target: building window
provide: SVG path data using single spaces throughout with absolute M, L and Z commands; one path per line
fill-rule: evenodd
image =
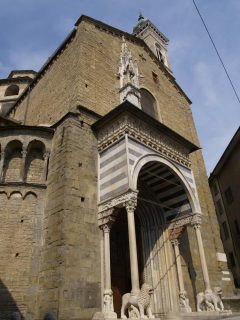
M 229 259 L 230 267 L 234 267 L 236 265 L 235 260 L 233 253 L 234 252 L 229 252 L 228 257 L 229 255 Z
M 156 119 L 157 118 L 156 113 L 156 101 L 152 94 L 148 91 L 147 90 L 142 88 L 141 90 L 140 88 L 141 98 L 141 106 L 142 110 L 152 117 Z
M 11 85 L 6 89 L 5 94 L 5 96 L 9 96 L 18 95 L 19 91 L 19 87 L 16 85 Z
M 217 195 L 218 194 L 218 190 L 216 182 L 214 182 L 213 185 L 213 189 L 214 195 Z
M 230 205 L 234 200 L 231 188 L 229 186 L 225 191 L 225 196 L 227 203 L 228 204 Z
M 164 63 L 164 59 L 163 55 L 161 51 L 161 50 L 160 46 L 157 42 L 155 46 L 156 46 L 156 51 L 157 57 L 160 62 Z
M 224 214 L 223 213 L 223 209 L 222 205 L 221 200 L 217 200 L 219 201 L 216 201 L 217 213 L 220 215 Z
M 235 228 L 237 234 L 240 235 L 240 230 L 239 225 L 237 220 L 234 220 Z
M 152 75 L 154 82 L 158 84 L 159 83 L 158 76 L 154 71 L 152 71 Z
M 229 235 L 228 228 L 226 222 L 223 222 L 222 225 L 222 227 L 225 239 L 226 241 L 229 237 Z

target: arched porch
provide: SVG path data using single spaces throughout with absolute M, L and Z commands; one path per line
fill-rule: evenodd
M 129 192 L 115 199 L 110 203 L 104 205 L 108 209 L 102 211 L 102 222 L 101 226 L 104 231 L 104 247 L 105 251 L 104 258 L 105 272 L 104 279 L 105 283 L 104 304 L 105 311 L 117 312 L 119 317 L 121 296 L 128 291 L 136 295 L 142 283 L 149 283 L 153 288 L 152 310 L 156 316 L 173 312 L 178 312 L 181 308 L 179 297 L 185 291 L 178 246 L 177 238 L 187 223 L 192 223 L 199 226 L 199 215 L 195 214 L 198 207 L 197 200 L 185 178 L 174 164 L 159 156 L 148 155 L 138 161 L 132 171 L 132 185 L 136 191 Z M 199 228 L 196 228 L 197 238 L 206 287 L 210 287 L 204 252 L 201 243 L 201 236 Z M 114 259 L 119 262 L 114 264 Z M 107 243 L 111 244 L 111 250 Z M 107 264 L 110 269 L 106 270 Z

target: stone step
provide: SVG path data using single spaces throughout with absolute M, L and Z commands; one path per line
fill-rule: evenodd
M 181 314 L 183 313 L 175 314 L 171 314 L 165 315 L 161 317 L 161 320 L 216 320 L 223 319 L 228 320 L 226 319 L 233 320 L 240 320 L 240 314 L 232 314 L 231 311 L 224 311 L 222 312 L 195 312 L 187 313 Z

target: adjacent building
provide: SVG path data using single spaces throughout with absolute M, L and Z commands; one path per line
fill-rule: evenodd
M 217 164 L 210 176 L 209 180 L 210 186 L 214 201 L 221 233 L 221 237 L 228 260 L 229 267 L 234 277 L 235 286 L 239 288 L 240 286 L 240 129 L 239 127 Z
M 6 79 L 0 79 L 0 113 L 2 116 L 6 115 L 18 98 L 28 86 L 36 75 L 37 74 L 35 71 L 31 70 L 13 70 Z

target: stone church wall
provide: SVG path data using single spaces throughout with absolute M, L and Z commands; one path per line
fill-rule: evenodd
M 19 188 L 5 187 L 4 190 L 1 186 L 0 191 L 0 211 L 1 221 L 0 244 L 1 259 L 0 262 L 0 272 L 1 276 L 0 287 L 1 294 L 0 307 L 0 319 L 10 319 L 14 311 L 25 316 L 29 305 L 31 309 L 36 302 L 36 294 L 38 279 L 38 275 L 40 255 L 40 250 L 42 242 L 42 222 L 43 218 L 44 194 L 44 190 L 33 190 L 20 187 Z
M 88 124 L 70 118 L 65 120 L 57 129 L 54 136 L 52 154 L 49 166 L 48 189 L 44 227 L 45 240 L 40 273 L 39 310 L 37 319 L 43 319 L 45 314 L 50 312 L 62 319 L 84 319 L 91 318 L 93 314 L 101 305 L 100 293 L 101 287 L 100 250 L 100 233 L 97 223 L 97 154 L 96 141 Z

